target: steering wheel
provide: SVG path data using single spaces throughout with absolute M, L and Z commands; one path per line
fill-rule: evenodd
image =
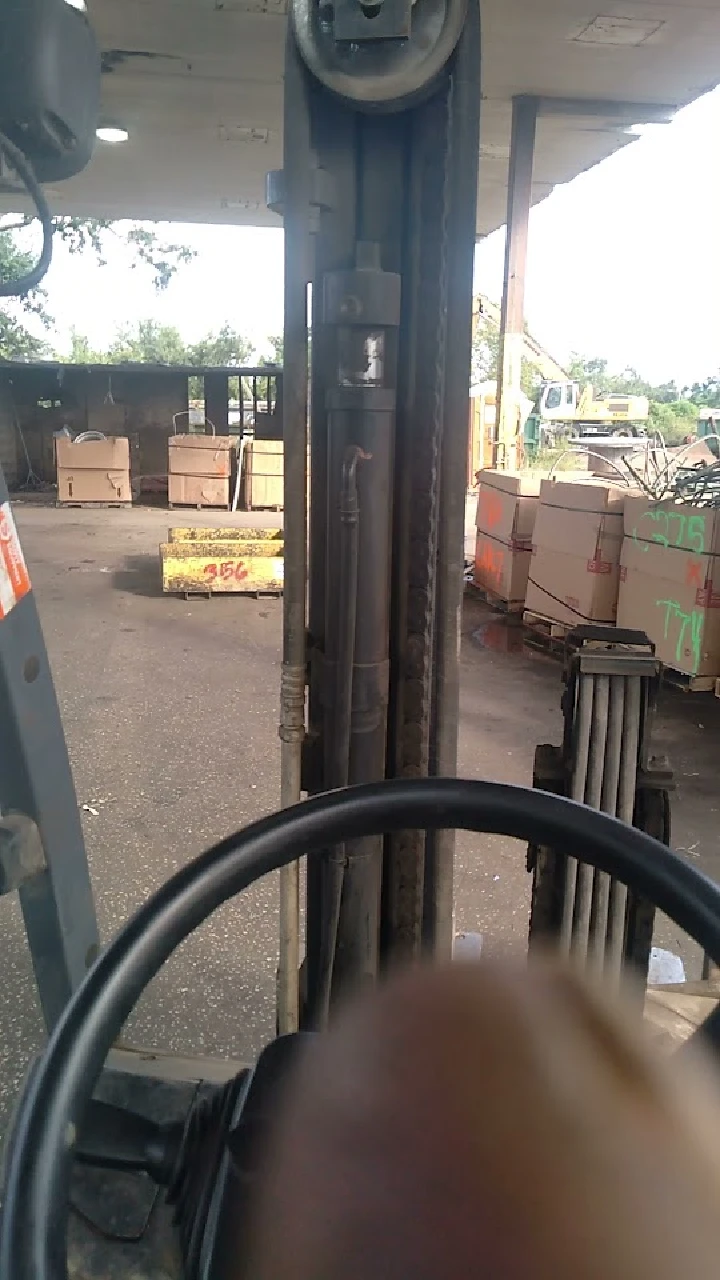
M 136 914 L 97 961 L 65 1010 L 19 1106 L 7 1170 L 0 1241 L 0 1280 L 67 1280 L 68 1187 L 78 1129 L 107 1055 L 142 992 L 178 945 L 221 904 L 266 874 L 306 854 L 355 838 L 408 829 L 458 829 L 509 836 L 577 857 L 626 884 L 632 891 L 654 903 L 720 964 L 720 889 L 661 843 L 611 817 L 550 793 L 492 783 L 442 779 L 418 779 L 372 784 L 320 796 L 273 815 L 224 840 L 180 871 Z M 718 1015 L 711 1015 L 700 1030 L 718 1040 Z

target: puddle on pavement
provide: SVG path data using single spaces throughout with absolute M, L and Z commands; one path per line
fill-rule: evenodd
M 523 651 L 523 632 L 521 615 L 494 614 L 471 632 L 471 640 L 477 647 L 494 652 L 511 653 Z

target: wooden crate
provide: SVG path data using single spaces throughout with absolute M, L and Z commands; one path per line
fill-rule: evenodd
M 282 594 L 284 579 L 284 546 L 282 530 L 224 529 L 223 530 L 195 529 L 170 529 L 167 542 L 160 545 L 163 592 L 182 595 L 245 594 Z
M 282 510 L 284 503 L 284 454 L 282 441 L 269 440 L 265 441 L 253 440 L 246 443 L 244 455 L 244 505 L 247 510 L 267 509 Z
M 170 474 L 168 478 L 168 506 L 192 506 L 198 509 L 217 507 L 228 509 L 230 500 L 230 480 L 226 477 L 208 477 L 189 475 Z

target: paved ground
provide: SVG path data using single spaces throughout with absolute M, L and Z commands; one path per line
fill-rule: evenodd
M 157 546 L 169 522 L 167 511 L 59 511 L 29 504 L 16 511 L 33 579 L 62 710 L 79 799 L 98 811 L 83 817 L 101 930 L 107 939 L 142 900 L 187 859 L 214 840 L 277 805 L 279 781 L 277 729 L 281 602 L 228 597 L 188 602 L 159 595 Z M 135 1043 L 246 1057 L 272 1033 L 276 935 L 276 887 L 268 880 L 224 910 L 187 942 L 148 993 L 131 1029 Z M 463 620 L 461 774 L 529 784 L 535 743 L 560 738 L 559 670 L 552 662 L 495 650 L 503 634 L 478 604 L 469 603 Z M 720 800 L 716 777 L 720 703 L 709 696 L 666 695 L 657 734 L 681 777 L 675 805 L 675 843 L 720 879 L 720 851 L 716 837 Z M 521 847 L 502 839 L 459 836 L 456 895 L 458 928 L 480 929 L 494 945 L 525 945 L 529 885 Z M 30 1054 L 42 1039 L 23 933 L 15 902 L 0 899 L 0 1120 L 11 1101 Z M 664 931 L 662 941 L 691 954 L 672 929 Z

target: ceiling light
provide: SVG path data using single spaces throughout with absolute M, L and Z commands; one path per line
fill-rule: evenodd
M 117 125 L 105 124 L 98 126 L 96 133 L 97 139 L 103 142 L 113 144 L 123 143 L 129 140 L 129 133 L 127 129 Z
M 86 0 L 65 0 L 70 6 L 82 11 L 86 11 L 87 7 Z

